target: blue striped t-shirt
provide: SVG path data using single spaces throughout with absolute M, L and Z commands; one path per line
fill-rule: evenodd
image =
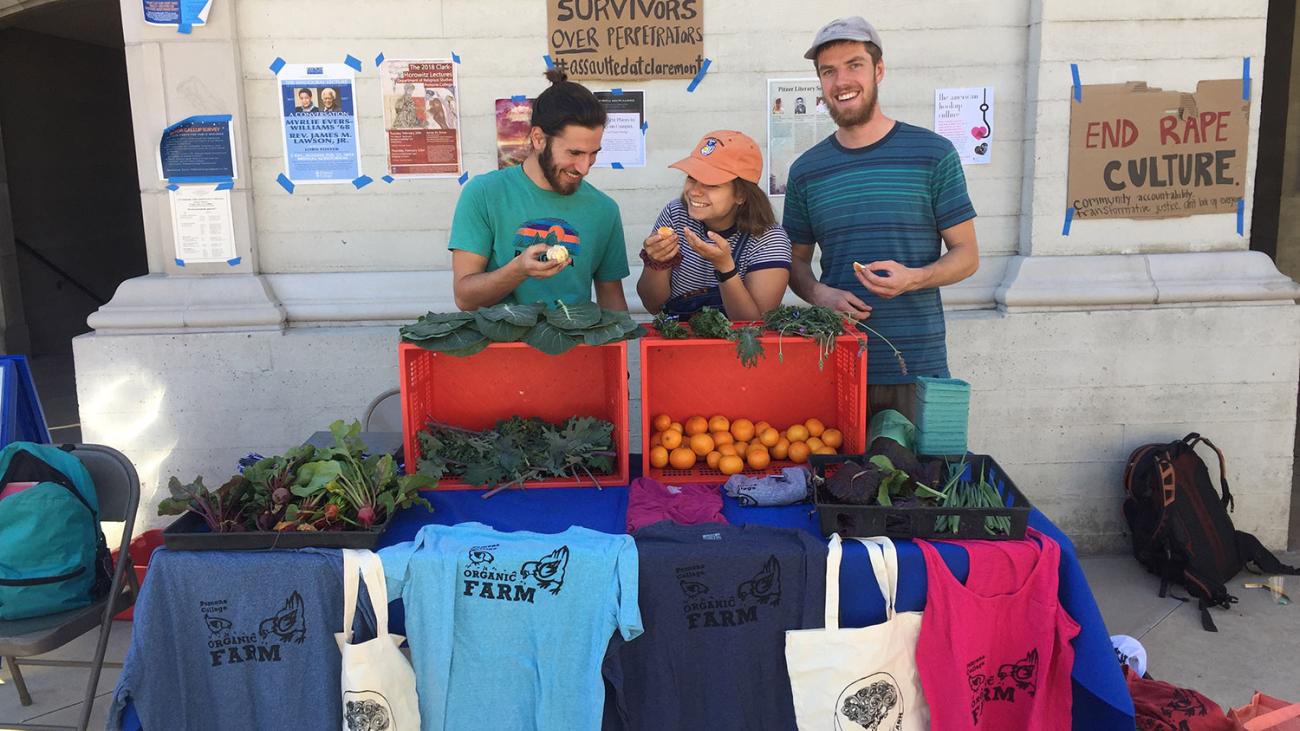
M 701 239 L 708 241 L 706 225 L 689 216 L 679 197 L 666 205 L 655 222 L 654 231 L 663 226 L 671 228 L 678 234 L 682 259 L 670 276 L 670 295 L 675 297 L 699 290 L 719 287 L 713 265 L 690 247 L 682 237 L 682 230 L 689 227 Z M 719 232 L 727 238 L 740 279 L 744 280 L 750 272 L 768 268 L 790 268 L 791 258 L 790 239 L 779 225 L 773 225 L 760 236 L 752 236 L 733 228 L 728 232 Z
M 918 376 L 948 377 L 944 318 L 939 288 L 918 289 L 888 300 L 870 294 L 854 275 L 853 264 L 891 259 L 909 267 L 921 267 L 936 261 L 942 253 L 939 231 L 976 217 L 969 198 L 960 159 L 950 141 L 924 128 L 898 122 L 882 140 L 863 148 L 846 149 L 831 135 L 800 156 L 791 167 L 786 193 L 783 224 L 793 244 L 819 244 L 821 251 L 821 283 L 851 292 L 873 308 L 866 324 L 890 340 L 906 360 L 906 374 L 888 346 L 869 334 L 868 382 L 878 384 L 910 383 Z

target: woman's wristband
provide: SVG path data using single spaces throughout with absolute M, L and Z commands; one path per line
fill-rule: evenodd
M 640 251 L 639 255 L 645 266 L 654 270 L 668 270 L 673 269 L 682 261 L 682 254 L 680 250 L 675 256 L 668 260 L 663 262 L 657 261 L 650 257 L 644 248 Z

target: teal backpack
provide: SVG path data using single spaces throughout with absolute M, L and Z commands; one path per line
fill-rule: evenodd
M 13 620 L 84 608 L 107 591 L 111 574 L 111 559 L 99 522 L 97 495 L 89 472 L 75 456 L 57 447 L 26 442 L 13 442 L 0 450 L 0 620 Z

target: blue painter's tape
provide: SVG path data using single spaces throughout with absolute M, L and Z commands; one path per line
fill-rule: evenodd
M 385 183 L 389 184 L 393 183 L 395 179 L 392 175 L 385 175 L 381 178 Z
M 166 190 L 167 189 L 171 191 L 179 190 L 179 185 L 175 184 L 176 183 L 171 183 L 166 186 Z
M 287 64 L 281 57 L 276 57 L 269 67 L 273 74 L 278 74 L 282 68 Z
M 344 64 L 352 68 L 359 73 L 362 69 L 362 65 L 361 61 L 350 54 L 346 54 L 344 61 Z
M 1238 199 L 1237 205 L 1236 230 L 1237 235 L 1242 236 L 1244 235 L 1244 199 Z
M 1079 66 L 1075 63 L 1070 64 L 1073 84 L 1073 97 L 1076 102 L 1081 102 L 1081 85 L 1078 67 Z
M 548 70 L 555 68 L 554 62 L 549 54 L 543 56 L 545 62 Z
M 190 34 L 192 31 L 192 26 L 189 22 L 183 21 L 179 21 L 177 27 L 177 32 L 181 34 Z
M 521 95 L 513 95 L 511 98 L 512 102 L 517 104 L 521 104 L 527 101 L 526 95 L 519 94 Z
M 293 194 L 295 186 L 293 182 L 283 173 L 279 173 L 276 180 L 289 194 Z
M 644 121 L 641 124 L 640 128 L 643 134 L 645 134 L 648 128 L 648 123 Z
M 365 175 L 361 175 L 354 179 L 352 183 L 356 189 L 360 189 L 372 183 L 373 179 L 369 176 Z
M 711 59 L 705 58 L 699 71 L 687 87 L 687 92 L 694 92 L 703 79 L 711 64 Z
M 226 180 L 217 184 L 215 188 L 216 191 L 229 190 L 233 189 L 233 180 Z
M 1075 215 L 1075 207 L 1067 208 L 1062 231 L 1063 236 L 1069 236 L 1073 219 Z
M 184 267 L 186 266 L 185 261 L 179 258 L 175 258 L 174 260 L 175 264 L 179 267 Z
M 1242 99 L 1248 101 L 1250 98 L 1250 57 L 1243 57 L 1242 78 Z
M 385 58 L 384 53 L 380 52 L 375 58 L 375 65 L 380 66 L 383 62 Z
M 620 88 L 611 88 L 611 94 L 615 96 L 622 96 L 624 91 Z
M 611 168 L 614 169 L 620 170 L 624 169 L 622 162 L 615 162 L 611 163 Z
M 232 267 L 237 266 L 241 263 L 243 257 L 236 257 L 231 259 L 227 260 L 227 264 Z
M 458 181 L 460 185 L 464 185 L 469 179 L 469 175 L 467 171 L 459 175 Z
M 451 54 L 452 59 L 454 63 L 459 64 L 461 63 L 461 59 L 458 54 L 453 51 Z

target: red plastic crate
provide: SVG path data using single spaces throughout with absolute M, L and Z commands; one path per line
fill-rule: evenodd
M 641 338 L 642 473 L 659 480 L 680 483 L 724 483 L 728 477 L 700 462 L 690 470 L 651 467 L 649 460 L 649 441 L 653 433 L 651 421 L 656 414 L 667 413 L 677 422 L 696 414 L 707 418 L 715 414 L 768 422 L 780 429 L 812 417 L 841 430 L 844 439 L 839 453 L 859 453 L 866 449 L 866 353 L 855 336 L 839 336 L 822 369 L 818 368 L 820 345 L 812 339 L 771 334 L 760 337 L 766 354 L 753 369 L 742 366 L 733 342 L 714 339 L 665 339 L 657 335 Z M 744 475 L 774 474 L 795 463 L 787 460 L 774 460 L 763 470 L 746 469 Z
M 559 356 L 548 355 L 523 343 L 495 343 L 474 356 L 458 357 L 430 351 L 405 342 L 400 345 L 399 358 L 405 462 L 408 473 L 415 473 L 421 452 L 417 434 L 431 420 L 480 431 L 512 416 L 536 417 L 558 424 L 573 416 L 589 416 L 612 422 L 616 459 L 615 474 L 595 475 L 602 485 L 626 485 L 629 480 L 629 426 L 627 349 L 625 340 L 600 346 L 579 345 Z M 524 483 L 524 487 L 595 487 L 584 474 L 583 479 L 549 479 Z M 481 489 L 450 476 L 439 481 L 438 489 Z
M 129 549 L 138 586 L 142 588 L 145 580 L 148 564 L 155 549 L 164 544 L 163 532 L 160 528 L 145 532 L 133 538 L 129 545 Z M 128 607 L 113 618 L 117 620 L 133 620 L 133 607 Z M 118 556 L 118 550 L 111 553 L 115 562 Z

